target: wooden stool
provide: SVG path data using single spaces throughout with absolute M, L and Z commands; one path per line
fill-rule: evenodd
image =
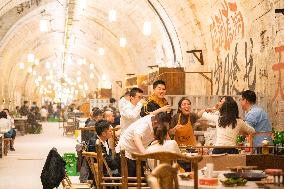
M 4 138 L 4 155 L 7 156 L 7 154 L 10 148 L 10 144 L 12 139 L 10 138 Z

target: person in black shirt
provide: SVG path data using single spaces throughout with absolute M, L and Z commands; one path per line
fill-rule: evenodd
M 162 80 L 158 80 L 153 83 L 153 94 L 149 97 L 147 101 L 143 106 L 140 113 L 140 116 L 143 117 L 151 113 L 155 115 L 160 112 L 169 112 L 171 111 L 171 107 L 170 106 L 165 98 L 166 90 L 166 83 Z
M 96 152 L 96 143 L 97 139 L 99 139 L 101 143 L 102 147 L 102 152 L 107 163 L 107 164 L 112 171 L 113 176 L 119 176 L 118 170 L 119 164 L 116 159 L 112 159 L 112 154 L 111 150 L 108 145 L 108 138 L 109 140 L 112 136 L 112 132 L 111 127 L 109 122 L 105 120 L 101 120 L 96 123 L 96 132 L 97 134 L 95 135 L 89 140 L 88 145 L 88 151 L 91 152 Z M 104 169 L 104 174 L 107 174 L 106 169 Z

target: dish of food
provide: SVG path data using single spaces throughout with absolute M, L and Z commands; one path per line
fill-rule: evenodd
M 184 180 L 188 180 L 193 179 L 193 172 L 186 172 L 184 173 L 180 173 L 178 174 L 180 178 Z
M 247 183 L 247 180 L 243 178 L 227 178 L 219 181 L 221 182 L 223 186 L 228 187 L 243 186 Z

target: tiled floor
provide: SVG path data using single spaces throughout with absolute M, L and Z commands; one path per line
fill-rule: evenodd
M 64 153 L 69 152 L 75 152 L 75 148 L 76 142 L 73 137 L 69 137 L 63 136 L 63 129 L 59 127 L 59 123 L 43 123 L 43 134 L 30 134 L 23 136 L 17 136 L 15 143 L 15 147 L 16 151 L 8 153 L 8 156 L 4 156 L 0 161 L 0 189 L 13 189 L 17 188 L 26 189 L 41 189 L 42 187 L 40 179 L 40 175 L 47 156 L 49 151 L 52 147 L 56 147 L 59 153 L 63 156 Z

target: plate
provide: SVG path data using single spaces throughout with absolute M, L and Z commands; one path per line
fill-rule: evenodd
M 268 177 L 267 176 L 264 172 L 243 172 L 241 173 L 241 177 L 242 177 L 248 180 L 249 181 L 259 181 L 264 178 Z

